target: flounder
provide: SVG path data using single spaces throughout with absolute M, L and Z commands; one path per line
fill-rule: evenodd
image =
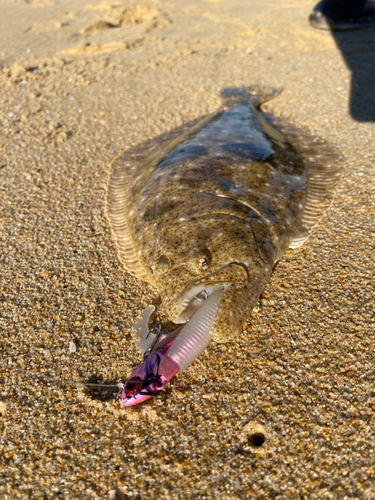
M 331 201 L 341 171 L 339 157 L 324 142 L 312 137 L 282 120 L 267 116 L 261 109 L 261 104 L 274 97 L 276 92 L 259 92 L 249 88 L 222 90 L 222 108 L 216 112 L 143 144 L 114 161 L 109 178 L 107 200 L 108 219 L 115 237 L 120 259 L 130 273 L 156 287 L 170 321 L 179 324 L 188 322 L 165 353 L 183 369 L 189 365 L 213 338 L 216 342 L 225 342 L 242 333 L 242 328 L 269 280 L 274 266 L 288 248 L 295 248 L 304 243 Z M 144 350 L 151 343 L 141 331 L 140 348 Z M 200 344 L 196 349 L 197 334 Z

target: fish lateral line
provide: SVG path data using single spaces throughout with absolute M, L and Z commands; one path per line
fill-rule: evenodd
M 220 199 L 231 201 L 237 204 L 245 207 L 254 212 L 263 222 L 267 224 L 271 224 L 271 221 L 264 216 L 266 215 L 263 214 L 252 205 L 250 203 L 246 203 L 244 202 L 231 197 L 215 193 L 212 193 L 203 191 L 201 194 L 206 195 Z

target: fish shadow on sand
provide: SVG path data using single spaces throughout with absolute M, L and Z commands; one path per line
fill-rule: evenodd
M 110 401 L 115 399 L 119 391 L 118 380 L 110 380 L 104 379 L 99 375 L 92 375 L 90 378 L 82 382 L 84 394 L 91 399 L 102 402 Z

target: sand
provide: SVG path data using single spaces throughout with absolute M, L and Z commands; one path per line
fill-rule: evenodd
M 6 499 L 30 498 L 99 499 L 375 499 L 374 265 L 375 195 L 374 166 L 375 112 L 373 99 L 375 31 L 371 29 L 336 36 L 310 28 L 307 19 L 314 2 L 303 0 L 238 1 L 170 0 L 110 1 L 0 0 L 0 250 L 0 383 L 0 497 Z M 220 88 L 252 84 L 285 90 L 278 98 L 267 104 L 267 111 L 283 116 L 330 142 L 345 157 L 343 178 L 333 204 L 318 229 L 304 247 L 287 253 L 275 268 L 273 277 L 239 340 L 227 345 L 211 345 L 187 371 L 178 375 L 162 395 L 138 407 L 123 409 L 113 397 L 117 389 L 99 390 L 80 382 L 119 383 L 141 360 L 129 332 L 139 312 L 158 298 L 155 290 L 126 273 L 119 262 L 105 215 L 105 188 L 111 160 L 130 147 L 218 108 Z

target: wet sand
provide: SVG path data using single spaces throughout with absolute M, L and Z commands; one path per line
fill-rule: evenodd
M 374 233 L 375 229 L 374 122 L 356 122 L 347 110 L 352 77 L 331 34 L 310 29 L 306 20 L 314 2 L 291 0 L 248 1 L 106 1 L 34 0 L 13 2 L 0 0 L 0 205 L 0 352 L 0 498 L 131 499 L 282 499 L 375 498 L 374 419 Z M 97 390 L 80 382 L 120 383 L 141 360 L 129 331 L 139 312 L 157 298 L 155 290 L 122 271 L 105 215 L 105 188 L 111 160 L 132 146 L 218 108 L 218 93 L 224 87 L 251 84 L 285 90 L 266 108 L 329 141 L 345 158 L 344 175 L 333 204 L 311 239 L 300 249 L 288 252 L 278 264 L 258 307 L 236 343 L 210 346 L 186 372 L 179 374 L 161 396 L 136 408 L 122 409 L 113 398 L 116 388 Z M 371 49 L 375 31 L 366 30 Z M 69 352 L 70 341 L 76 344 L 76 352 Z

